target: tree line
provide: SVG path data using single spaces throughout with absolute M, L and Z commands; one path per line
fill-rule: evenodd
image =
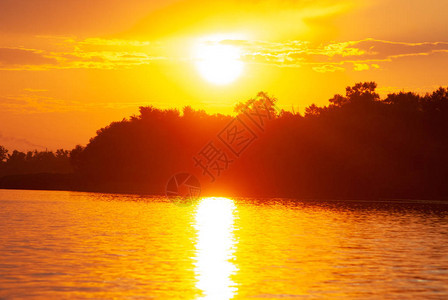
M 210 141 L 216 141 L 216 145 L 226 149 L 217 137 L 231 124 L 235 117 L 219 114 L 211 115 L 187 106 L 180 111 L 176 109 L 161 110 L 154 107 L 140 107 L 139 114 L 100 129 L 85 147 L 79 146 L 59 158 L 56 152 L 50 160 L 70 161 L 75 189 L 94 191 L 150 193 L 163 194 L 167 180 L 177 172 L 190 172 L 199 178 L 206 191 L 216 194 L 258 196 L 277 196 L 311 198 L 361 198 L 365 199 L 394 198 L 448 199 L 448 88 L 441 88 L 425 95 L 408 92 L 391 93 L 383 99 L 376 93 L 376 82 L 363 82 L 347 88 L 345 95 L 334 95 L 326 106 L 309 105 L 303 114 L 274 109 L 277 99 L 263 93 L 245 103 L 241 103 L 234 108 L 241 121 L 249 112 L 243 108 L 264 98 L 272 117 L 265 129 L 253 127 L 254 142 L 238 157 L 229 155 L 228 167 L 211 185 L 204 170 L 195 165 L 194 159 Z M 27 161 L 27 155 L 12 152 L 6 160 L 4 155 L 0 169 L 16 161 Z
M 54 152 L 52 151 L 37 151 L 37 150 L 25 152 L 14 150 L 11 152 L 3 146 L 0 145 L 0 176 L 22 174 L 45 173 L 47 172 L 52 173 L 70 173 L 74 171 L 70 162 L 70 151 L 62 149 L 59 149 Z

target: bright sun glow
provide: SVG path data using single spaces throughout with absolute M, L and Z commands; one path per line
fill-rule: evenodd
M 242 73 L 244 65 L 241 59 L 241 48 L 231 45 L 224 45 L 217 42 L 209 42 L 201 42 L 196 48 L 195 54 L 196 66 L 202 77 L 213 84 L 222 85 L 228 84 L 236 80 Z

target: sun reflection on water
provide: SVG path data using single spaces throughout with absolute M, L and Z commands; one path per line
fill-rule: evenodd
M 195 228 L 197 232 L 195 273 L 197 280 L 196 287 L 202 291 L 202 299 L 231 299 L 234 295 L 237 289 L 230 276 L 238 270 L 231 261 L 234 257 L 236 243 L 233 232 L 234 230 L 234 221 L 236 209 L 235 205 L 232 200 L 225 198 L 217 198 L 214 197 L 202 199 L 197 208 L 195 219 Z

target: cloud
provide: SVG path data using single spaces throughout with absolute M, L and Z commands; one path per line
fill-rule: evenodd
M 80 44 L 90 45 L 111 46 L 117 47 L 118 46 L 131 46 L 136 47 L 149 46 L 151 42 L 147 41 L 130 40 L 118 39 L 114 39 L 94 38 L 88 38 L 80 42 Z
M 53 53 L 55 59 L 58 60 L 59 64 L 54 66 L 55 68 L 68 69 L 88 68 L 95 69 L 112 69 L 129 68 L 141 65 L 146 65 L 155 60 L 164 59 L 161 57 L 153 57 L 146 53 L 138 52 L 128 52 L 100 51 L 98 52 L 94 51 L 90 52 L 78 51 L 73 52 L 59 53 Z
M 381 67 L 377 64 L 370 64 L 370 65 L 366 63 L 353 63 L 353 69 L 356 71 L 363 71 L 375 69 L 379 69 Z
M 322 66 L 317 66 L 312 68 L 314 71 L 322 73 L 331 72 L 342 71 L 346 70 L 342 67 L 333 65 L 320 65 Z
M 371 67 L 367 64 L 361 63 L 355 63 L 354 66 L 354 70 L 356 71 L 360 71 L 369 70 L 370 68 Z
M 404 56 L 427 55 L 438 52 L 448 52 L 448 42 L 436 42 L 428 43 L 430 42 L 420 43 L 410 43 L 386 41 L 382 40 L 368 39 L 357 41 L 358 42 L 352 42 L 350 46 L 352 48 L 358 49 L 364 52 L 366 56 L 370 58 L 381 59 L 385 59 Z
M 27 93 L 28 94 L 24 94 L 12 96 L 0 97 L 0 109 L 6 111 L 18 113 L 37 113 L 60 112 L 64 112 L 78 110 L 85 110 L 85 105 L 77 101 L 68 101 L 40 95 Z
M 365 40 L 341 42 L 330 42 L 326 44 L 315 44 L 305 41 L 291 41 L 283 43 L 272 43 L 257 41 L 226 40 L 221 42 L 223 43 L 240 47 L 244 51 L 243 60 L 249 63 L 255 63 L 274 64 L 282 66 L 297 67 L 303 67 L 309 65 L 314 70 L 318 72 L 332 72 L 343 69 L 351 65 L 355 71 L 359 71 L 377 69 L 381 69 L 381 64 L 388 63 L 400 58 L 410 56 L 428 56 L 438 53 L 448 53 L 448 43 L 443 42 L 425 43 L 408 43 L 369 39 L 363 39 Z
M 79 39 L 72 37 L 64 37 L 38 36 L 39 39 L 47 44 L 43 43 L 42 49 L 8 48 L 0 48 L 0 70 L 38 70 L 61 69 L 83 69 L 87 68 L 100 69 L 116 69 L 129 68 L 148 64 L 155 60 L 162 60 L 165 58 L 153 51 L 160 46 L 155 42 L 153 46 L 147 41 L 96 38 Z
M 54 58 L 48 57 L 44 55 L 43 51 L 39 50 L 32 49 L 12 48 L 0 48 L 0 68 L 13 68 L 17 66 L 27 66 L 50 65 L 54 64 L 57 62 Z
M 403 57 L 414 56 L 428 56 L 439 53 L 448 54 L 448 42 L 418 43 L 408 43 L 369 39 L 353 41 L 321 43 L 317 44 L 310 41 L 297 40 L 282 42 L 272 42 L 260 40 L 236 39 L 222 39 L 224 40 L 200 41 L 206 43 L 216 43 L 235 46 L 241 49 L 241 60 L 247 63 L 256 64 L 265 64 L 283 67 L 307 67 L 317 72 L 333 72 L 345 69 L 360 71 L 384 69 L 386 64 Z M 13 70 L 83 69 L 128 69 L 140 66 L 148 65 L 155 61 L 185 62 L 194 60 L 188 48 L 192 43 L 199 42 L 193 39 L 169 41 L 171 42 L 136 40 L 96 38 L 79 39 L 74 37 L 66 37 L 56 38 L 42 37 L 55 43 L 45 49 L 0 48 L 0 69 Z

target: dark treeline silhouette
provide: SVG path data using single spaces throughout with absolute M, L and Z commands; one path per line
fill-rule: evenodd
M 48 151 L 29 151 L 26 153 L 14 150 L 9 154 L 9 150 L 2 146 L 0 146 L 0 176 L 11 175 L 41 173 L 72 173 L 73 171 L 70 161 L 70 151 L 62 149 L 58 149 L 56 152 Z
M 305 115 L 275 110 L 276 99 L 261 93 L 254 99 L 236 106 L 235 111 L 242 116 L 248 103 L 266 98 L 274 117 L 263 130 L 254 130 L 258 137 L 242 154 L 239 158 L 233 157 L 229 166 L 213 183 L 192 160 L 209 141 L 216 141 L 218 135 L 234 118 L 218 114 L 213 116 L 186 106 L 181 112 L 175 109 L 161 110 L 151 107 L 140 107 L 140 114 L 100 129 L 85 147 L 78 146 L 70 152 L 70 157 L 74 170 L 74 185 L 76 189 L 94 191 L 152 193 L 163 194 L 167 180 L 177 172 L 193 172 L 200 180 L 205 193 L 247 196 L 275 196 L 326 199 L 360 198 L 365 199 L 393 198 L 448 199 L 448 89 L 442 88 L 423 96 L 409 92 L 392 93 L 382 100 L 376 92 L 376 82 L 366 82 L 347 87 L 345 95 L 335 95 L 326 106 L 310 105 L 305 111 Z
M 52 151 L 29 151 L 26 153 L 14 150 L 9 154 L 9 150 L 0 145 L 0 187 L 17 188 L 58 188 L 63 189 L 68 187 L 68 182 L 71 181 L 73 170 L 70 160 L 70 151 L 59 148 L 54 154 Z

